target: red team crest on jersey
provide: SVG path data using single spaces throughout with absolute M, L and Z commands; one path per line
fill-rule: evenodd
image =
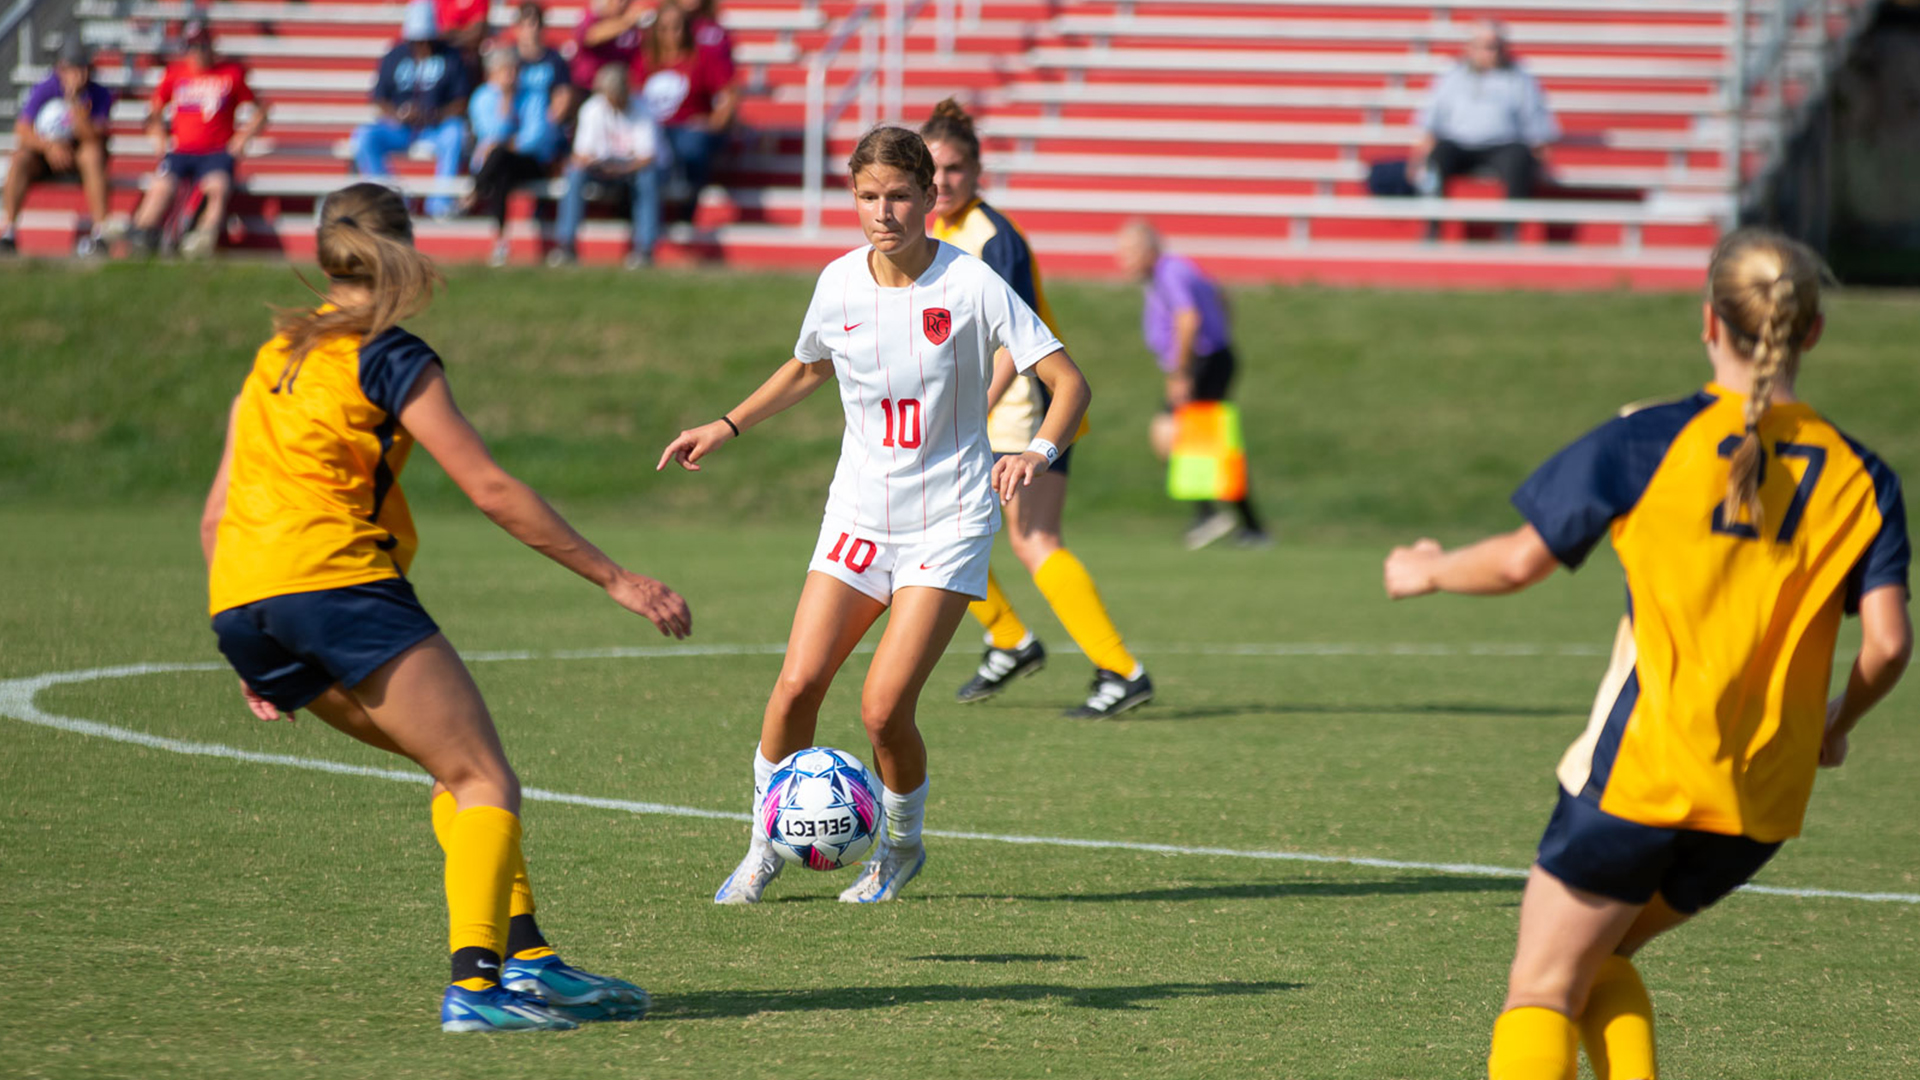
M 923 328 L 928 341 L 937 346 L 943 344 L 951 333 L 952 319 L 950 311 L 944 308 L 930 308 L 923 311 Z

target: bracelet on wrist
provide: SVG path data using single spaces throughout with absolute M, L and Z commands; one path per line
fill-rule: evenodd
M 1030 443 L 1027 452 L 1036 453 L 1043 457 L 1050 466 L 1058 460 L 1060 452 L 1056 445 L 1045 439 L 1036 437 Z
M 736 438 L 741 435 L 741 431 L 735 422 L 728 416 L 724 414 L 720 419 L 729 427 Z

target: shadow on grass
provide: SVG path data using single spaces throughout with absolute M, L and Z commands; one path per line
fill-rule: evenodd
M 1374 881 L 1331 881 L 1235 882 L 1159 888 L 1122 892 L 1073 892 L 1044 895 L 1023 895 L 990 893 L 920 894 L 923 899 L 969 899 L 1091 903 L 1134 902 L 1172 902 L 1231 899 L 1266 899 L 1408 895 L 1438 893 L 1503 892 L 1519 893 L 1524 887 L 1524 879 L 1442 875 L 1429 875 Z
M 1129 986 L 1085 987 L 1040 983 L 975 986 L 944 984 L 827 988 L 787 991 L 765 990 L 743 991 L 724 990 L 663 994 L 656 999 L 650 1017 L 659 1020 L 692 1020 L 734 1018 L 766 1013 L 892 1008 L 903 1005 L 991 1002 L 1058 1002 L 1082 1008 L 1132 1012 L 1152 1007 L 1145 1003 L 1168 1000 L 1256 996 L 1304 988 L 1307 984 L 1273 981 L 1213 983 L 1160 983 Z
M 1001 953 L 983 954 L 939 954 L 918 956 L 906 958 L 911 961 L 977 964 L 981 963 L 998 964 L 1027 963 L 1058 963 L 1086 960 L 1084 955 L 1043 953 L 1035 954 Z
M 1311 716 L 1379 716 L 1383 717 L 1468 716 L 1539 718 L 1558 718 L 1584 715 L 1586 705 L 1537 706 L 1485 703 L 1441 703 L 1437 702 L 1387 705 L 1286 703 L 1230 704 L 1184 708 L 1143 707 L 1125 714 L 1118 721 L 1188 720 L 1259 715 Z

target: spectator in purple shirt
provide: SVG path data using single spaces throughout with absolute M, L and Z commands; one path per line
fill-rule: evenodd
M 1226 303 L 1217 286 L 1189 259 L 1163 251 L 1158 233 L 1144 220 L 1131 221 L 1121 229 L 1116 259 L 1126 275 L 1144 285 L 1143 333 L 1149 348 L 1154 352 L 1165 379 L 1165 410 L 1154 422 L 1152 437 L 1156 453 L 1166 459 L 1173 441 L 1173 411 L 1188 403 L 1226 401 L 1236 368 Z M 1188 548 L 1196 550 L 1235 533 L 1242 546 L 1263 546 L 1271 542 L 1255 512 L 1249 496 L 1235 503 L 1231 511 L 1204 501 L 1196 504 L 1196 521 L 1186 534 Z
M 77 176 L 83 188 L 92 220 L 76 242 L 75 253 L 82 256 L 106 253 L 102 235 L 108 213 L 107 142 L 111 94 L 91 79 L 91 57 L 79 41 L 70 41 L 59 51 L 52 74 L 31 88 L 20 109 L 15 127 L 17 145 L 11 156 L 0 205 L 0 255 L 16 251 L 15 228 L 29 188 L 38 179 Z

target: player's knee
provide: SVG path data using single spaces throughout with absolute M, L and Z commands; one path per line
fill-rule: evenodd
M 805 672 L 791 673 L 783 671 L 776 681 L 772 696 L 771 706 L 782 714 L 793 711 L 807 709 L 817 709 L 823 701 L 827 691 L 827 681 Z
M 1516 970 L 1511 974 L 1504 1010 L 1520 1008 L 1545 1008 L 1577 1018 L 1584 1007 L 1587 987 L 1580 984 L 1574 971 L 1557 969 L 1547 971 L 1523 972 Z
M 912 726 L 913 720 L 911 705 L 891 696 L 864 698 L 861 708 L 862 723 L 871 741 L 884 745 Z
M 97 140 L 90 140 L 79 143 L 76 149 L 76 160 L 80 165 L 91 168 L 97 168 L 105 163 L 105 152 L 103 143 Z
M 1036 532 L 1010 536 L 1010 545 L 1016 557 L 1030 573 L 1035 573 L 1048 558 L 1062 547 L 1059 536 L 1055 533 Z
M 516 773 L 503 757 L 487 755 L 454 763 L 440 769 L 435 778 L 453 794 L 460 805 L 500 805 L 517 812 L 521 796 L 521 785 Z

